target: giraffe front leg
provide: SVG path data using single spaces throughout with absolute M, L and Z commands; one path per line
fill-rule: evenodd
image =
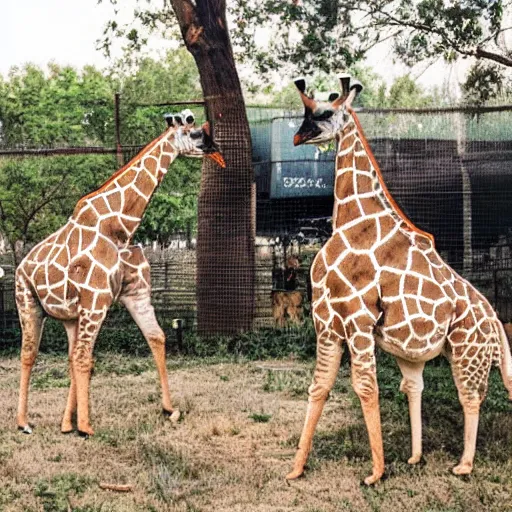
M 83 311 L 79 314 L 77 339 L 73 350 L 72 361 L 72 367 L 76 389 L 77 411 L 77 425 L 79 435 L 86 437 L 93 435 L 94 432 L 90 424 L 89 415 L 89 392 L 91 372 L 93 364 L 93 352 L 94 344 L 106 315 L 106 310 L 89 312 Z
M 76 385 L 74 376 L 73 363 L 73 355 L 77 334 L 77 321 L 71 321 L 69 322 L 65 322 L 64 325 L 68 338 L 69 373 L 70 377 L 70 387 L 66 406 L 61 425 L 61 433 L 69 433 L 73 431 L 72 419 L 77 406 Z
M 415 464 L 421 461 L 422 453 L 422 429 L 421 406 L 421 400 L 423 388 L 423 373 L 425 362 L 412 362 L 406 361 L 400 358 L 396 358 L 399 367 L 403 377 L 400 387 L 400 391 L 406 394 L 408 398 L 411 428 L 412 446 L 412 454 L 408 461 L 409 464 Z
M 340 365 L 343 350 L 342 345 L 342 339 L 333 331 L 326 328 L 323 332 L 318 335 L 317 348 L 317 359 L 312 383 L 308 390 L 309 397 L 305 422 L 300 439 L 297 452 L 295 458 L 293 469 L 285 478 L 289 480 L 296 479 L 302 475 L 312 444 L 313 435 L 323 410 L 327 398 L 335 382 Z
M 369 438 L 372 456 L 373 467 L 372 474 L 364 479 L 365 485 L 371 485 L 379 481 L 384 472 L 384 456 L 379 401 L 379 394 L 376 371 L 373 335 L 359 332 L 350 338 L 348 343 L 351 353 L 351 363 L 352 385 L 360 400 Z
M 173 410 L 169 387 L 166 363 L 165 344 L 165 336 L 157 321 L 150 297 L 149 290 L 140 289 L 130 294 L 122 295 L 120 300 L 129 312 L 142 332 L 152 352 L 159 376 L 162 393 L 162 406 L 164 414 L 169 415 L 172 422 L 176 422 L 180 416 L 179 410 Z

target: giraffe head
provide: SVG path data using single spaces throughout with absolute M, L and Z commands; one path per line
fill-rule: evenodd
M 341 75 L 340 78 L 343 92 L 341 95 L 336 92 L 331 93 L 327 101 L 317 101 L 313 97 L 306 94 L 306 81 L 302 78 L 295 80 L 295 84 L 298 90 L 305 108 L 305 111 L 303 123 L 294 137 L 294 145 L 307 144 L 324 144 L 334 139 L 339 132 L 343 129 L 349 118 L 348 113 L 351 107 L 352 102 L 363 87 L 359 81 L 353 79 L 348 75 Z
M 226 165 L 218 147 L 213 140 L 209 123 L 207 122 L 200 127 L 196 127 L 194 114 L 187 109 L 177 114 L 165 114 L 165 119 L 169 127 L 169 142 L 174 149 L 180 154 L 186 156 L 200 158 L 205 156 L 215 161 L 219 166 L 224 168 Z

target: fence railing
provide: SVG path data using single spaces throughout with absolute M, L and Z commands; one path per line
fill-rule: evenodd
M 475 108 L 467 107 L 416 109 L 360 109 L 360 119 L 390 191 L 413 221 L 435 235 L 438 249 L 446 260 L 480 288 L 495 306 L 503 320 L 512 320 L 512 210 L 509 205 L 512 194 L 512 105 Z M 294 148 L 291 141 L 301 114 L 274 109 L 250 109 L 258 199 L 257 210 L 257 235 L 283 246 L 293 243 L 304 249 L 310 244 L 321 244 L 330 233 L 329 219 L 332 212 L 333 152 L 320 153 L 313 147 Z M 152 263 L 155 306 L 161 318 L 183 318 L 188 328 L 194 328 L 196 311 L 195 252 L 177 250 L 168 252 L 168 260 Z M 123 142 L 120 131 L 122 120 L 118 119 L 115 125 L 114 147 L 85 146 L 81 147 L 16 148 L 0 147 L 0 159 L 14 157 L 43 157 L 57 155 L 100 154 L 123 155 L 124 162 L 145 145 Z M 281 262 L 259 258 L 256 269 L 257 289 L 255 327 L 273 325 L 271 296 L 273 271 Z M 7 276 L 0 284 L 0 333 L 16 332 L 18 326 L 13 297 L 13 285 Z M 314 184 L 326 177 L 318 194 L 298 193 L 291 185 Z M 157 107 L 180 106 L 193 103 L 201 107 L 202 101 L 161 104 Z M 308 269 L 305 262 L 301 271 L 304 284 Z M 188 259 L 179 261 L 185 253 Z

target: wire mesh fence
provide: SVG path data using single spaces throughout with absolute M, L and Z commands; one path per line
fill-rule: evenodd
M 503 321 L 512 321 L 512 210 L 510 206 L 512 187 L 512 107 L 505 106 L 488 109 L 362 110 L 358 115 L 391 194 L 414 223 L 435 236 L 437 248 L 446 261 L 476 285 L 493 303 Z M 256 188 L 256 242 L 254 279 L 255 287 L 253 330 L 289 328 L 289 336 L 296 336 L 309 311 L 308 270 L 314 255 L 330 235 L 333 204 L 334 148 L 324 150 L 311 146 L 293 147 L 292 138 L 300 122 L 301 114 L 280 109 L 249 108 L 247 112 L 251 127 Z M 195 228 L 185 232 L 178 230 L 165 248 L 148 247 L 146 252 L 152 264 L 153 301 L 159 319 L 170 339 L 179 344 L 182 331 L 193 332 L 197 324 L 197 261 Z M 144 124 L 138 139 L 123 132 L 123 107 L 121 107 L 119 137 L 113 138 L 111 147 L 90 146 L 59 148 L 0 148 L 0 172 L 8 162 L 37 161 L 58 157 L 71 160 L 80 155 L 100 154 L 97 158 L 104 158 L 104 174 L 112 173 L 120 160 L 126 162 L 150 139 L 162 131 L 162 115 L 171 105 L 141 107 L 142 117 L 129 120 L 131 128 Z M 6 276 L 0 283 L 0 335 L 5 345 L 19 341 L 19 329 L 13 297 L 12 267 L 8 267 Z M 105 326 L 106 331 L 126 326 L 127 316 L 119 308 L 113 310 Z M 192 105 L 201 121 L 201 105 Z M 230 268 L 221 270 L 229 275 Z

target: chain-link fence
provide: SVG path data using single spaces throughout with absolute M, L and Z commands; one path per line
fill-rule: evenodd
M 385 110 L 362 110 L 358 115 L 391 194 L 414 223 L 435 236 L 437 248 L 447 262 L 473 282 L 493 303 L 504 321 L 512 321 L 512 210 L 509 205 L 512 189 L 512 106 L 475 109 Z M 300 122 L 301 113 L 289 113 L 281 109 L 249 108 L 256 186 L 256 245 L 254 329 L 272 329 L 300 325 L 308 314 L 308 270 L 314 254 L 330 235 L 333 203 L 334 157 L 333 147 L 324 151 L 312 146 L 293 147 L 292 138 Z M 145 251 L 152 262 L 153 300 L 160 320 L 173 339 L 179 340 L 181 330 L 193 331 L 196 325 L 197 301 L 195 230 L 192 226 L 187 232 L 178 229 L 165 248 L 152 246 Z M 77 154 L 105 153 L 109 160 L 104 164 L 114 172 L 115 161 L 127 161 L 144 144 L 142 140 L 123 139 L 122 119 L 113 146 L 109 148 L 86 147 L 60 149 L 59 158 L 75 159 Z M 0 284 L 0 334 L 8 344 L 19 339 L 19 330 L 13 298 L 12 267 L 6 267 L 7 275 Z M 55 153 L 56 148 L 32 148 L 31 153 L 15 147 L 17 161 L 36 158 L 41 161 Z M 161 114 L 171 106 L 139 106 L 151 110 L 155 123 L 143 133 L 148 137 L 158 135 L 162 125 Z M 123 314 L 114 311 L 104 328 L 115 328 L 125 322 Z M 4 164 L 13 157 L 13 149 L 0 148 L 0 173 Z M 290 336 L 296 336 L 297 329 L 291 329 Z M 200 106 L 196 105 L 197 114 L 200 118 Z

